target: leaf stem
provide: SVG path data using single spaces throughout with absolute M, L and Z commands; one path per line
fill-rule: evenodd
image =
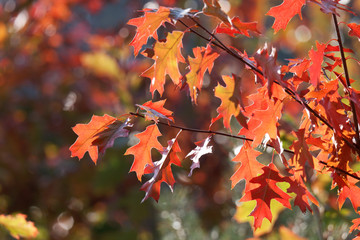
M 337 35 L 340 52 L 344 70 L 347 87 L 349 90 L 351 87 L 351 86 L 349 74 L 346 60 L 344 50 L 341 36 L 337 19 L 337 16 L 333 13 L 332 15 Z M 355 105 L 351 97 L 349 97 L 351 108 L 353 113 L 353 117 L 355 128 L 356 135 L 355 137 L 356 141 L 356 145 L 359 146 L 360 145 L 360 141 L 359 128 L 357 116 L 356 109 Z
M 180 126 L 174 124 L 168 123 L 163 122 L 159 120 L 156 124 L 160 124 L 166 126 L 178 129 L 185 131 L 201 133 L 219 135 L 242 140 L 249 141 L 253 142 L 255 140 L 252 139 L 236 135 L 210 130 L 206 130 L 191 128 Z M 329 168 L 331 168 L 351 177 L 355 179 L 360 180 L 360 177 L 354 174 L 352 174 L 342 169 L 332 166 L 327 165 L 327 163 L 323 161 L 318 162 L 322 164 Z M 145 116 L 139 113 L 130 112 L 129 114 L 138 117 L 145 118 Z M 295 154 L 295 152 L 291 150 L 285 149 L 283 151 L 290 154 Z M 267 147 L 275 148 L 275 147 L 269 144 L 266 144 Z

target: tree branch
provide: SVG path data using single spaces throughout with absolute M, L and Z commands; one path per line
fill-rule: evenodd
M 337 35 L 340 52 L 344 70 L 347 87 L 349 90 L 351 87 L 351 86 L 349 74 L 346 60 L 344 50 L 341 36 L 338 24 L 337 17 L 334 13 L 332 15 Z M 356 110 L 355 104 L 351 98 L 349 98 L 352 111 L 355 128 L 356 135 L 355 137 L 356 141 L 356 145 L 359 146 L 360 145 L 360 141 L 359 128 Z
M 240 139 L 245 141 L 249 141 L 253 142 L 255 140 L 248 138 L 244 137 L 221 132 L 209 130 L 204 130 L 192 128 L 189 128 L 169 123 L 161 122 L 163 121 L 159 121 L 155 124 L 160 124 L 166 126 L 178 129 L 185 131 L 201 133 L 207 134 L 211 134 L 224 136 L 237 139 Z M 347 175 L 355 179 L 360 180 L 360 177 L 354 174 L 349 173 L 346 171 L 342 169 L 332 166 L 328 166 L 326 162 L 322 161 L 318 162 L 322 164 L 329 168 L 331 168 L 342 173 L 343 174 Z M 145 118 L 145 116 L 139 113 L 130 112 L 129 114 L 133 116 L 144 118 Z M 284 152 L 291 154 L 295 154 L 295 152 L 291 150 L 285 149 L 284 148 Z M 267 147 L 270 147 L 274 149 L 275 147 L 269 144 L 266 144 Z
M 259 69 L 247 61 L 241 56 L 234 52 L 228 47 L 224 44 L 212 33 L 192 17 L 190 17 L 194 22 L 198 26 L 202 29 L 214 39 L 218 42 L 211 41 L 213 39 L 209 39 L 192 29 L 186 24 L 181 20 L 177 20 L 181 23 L 191 31 L 203 39 L 227 52 L 230 55 L 234 57 L 239 60 L 258 73 L 264 77 L 264 73 Z M 284 88 L 285 92 L 292 98 L 297 102 L 302 105 L 318 119 L 331 129 L 334 132 L 334 127 L 321 115 L 313 109 L 302 99 L 297 97 L 297 95 L 294 91 L 287 87 L 281 84 L 276 80 L 273 82 Z M 343 135 L 343 133 L 340 133 L 343 139 L 346 143 L 349 146 L 360 155 L 360 149 Z

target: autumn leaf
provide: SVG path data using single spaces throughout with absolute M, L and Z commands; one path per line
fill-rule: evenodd
M 296 133 L 297 138 L 296 142 L 295 140 L 289 148 L 294 150 L 294 154 L 291 160 L 299 164 L 300 166 L 304 168 L 306 163 L 307 163 L 311 166 L 310 167 L 314 168 L 314 158 L 309 151 L 308 145 L 307 145 L 305 137 L 305 129 L 299 129 Z
M 30 221 L 26 221 L 26 215 L 22 214 L 18 214 L 14 215 L 0 215 L 0 225 L 2 225 L 10 232 L 11 236 L 15 238 L 15 239 L 26 238 L 34 238 L 39 234 L 38 230 L 34 225 L 34 223 Z
M 294 16 L 298 14 L 302 20 L 301 9 L 306 3 L 306 0 L 284 0 L 282 4 L 271 8 L 267 13 L 266 15 L 274 16 L 275 20 L 272 27 L 273 28 L 275 33 L 276 33 L 281 29 L 286 29 L 286 27 L 288 23 Z
M 319 204 L 317 200 L 308 190 L 304 182 L 301 177 L 300 175 L 297 181 L 293 178 L 290 179 L 292 180 L 287 182 L 290 183 L 290 187 L 287 189 L 287 193 L 295 193 L 296 195 L 295 199 L 294 200 L 294 205 L 299 207 L 302 212 L 306 212 L 306 210 L 308 210 L 312 213 L 312 209 L 310 205 L 309 200 L 313 203 L 318 206 Z
M 231 160 L 234 162 L 240 162 L 241 164 L 236 171 L 231 177 L 230 179 L 232 183 L 231 184 L 231 188 L 234 188 L 235 186 L 240 180 L 245 179 L 247 185 L 251 184 L 250 180 L 256 177 L 261 172 L 264 165 L 258 162 L 256 158 L 258 156 L 262 153 L 258 151 L 251 147 L 251 145 L 249 141 L 245 141 L 239 152 L 236 156 L 236 157 Z
M 221 100 L 221 104 L 217 109 L 218 116 L 210 121 L 213 123 L 219 119 L 223 118 L 224 127 L 230 129 L 230 121 L 232 116 L 237 117 L 241 112 L 240 110 L 241 94 L 239 86 L 234 77 L 227 76 L 223 76 L 223 79 L 226 85 L 226 87 L 219 85 L 215 88 L 215 96 Z
M 204 4 L 204 6 L 202 10 L 205 15 L 213 16 L 219 19 L 223 22 L 229 26 L 231 26 L 231 20 L 227 14 L 222 10 L 218 0 L 203 0 Z
M 180 146 L 178 145 L 177 138 L 181 132 L 181 129 L 176 136 L 176 137 L 168 141 L 168 146 L 163 148 L 160 152 L 162 156 L 160 160 L 153 163 L 153 165 L 148 165 L 146 168 L 146 174 L 153 173 L 152 178 L 142 185 L 141 190 L 145 191 L 145 196 L 142 201 L 142 202 L 151 197 L 157 201 L 160 196 L 161 183 L 164 182 L 168 185 L 171 191 L 173 191 L 173 187 L 175 183 L 175 180 L 172 172 L 171 165 L 173 164 L 177 166 L 181 166 L 181 162 L 177 154 L 181 152 Z
M 155 13 L 149 9 L 145 9 L 144 16 L 137 18 L 130 19 L 127 24 L 132 25 L 137 27 L 137 32 L 130 44 L 134 47 L 134 55 L 137 56 L 143 45 L 147 43 L 149 37 L 153 37 L 156 40 L 158 40 L 157 29 L 166 22 L 170 22 L 171 19 L 169 17 L 170 13 L 170 9 L 165 7 L 160 7 Z
M 196 104 L 197 102 L 197 94 L 201 91 L 203 83 L 203 77 L 207 69 L 209 73 L 211 73 L 215 59 L 220 55 L 212 50 L 209 45 L 206 49 L 203 47 L 197 47 L 193 49 L 194 58 L 189 57 L 188 59 L 190 67 L 190 72 L 186 76 L 186 83 L 188 84 L 190 93 L 191 100 Z
M 312 63 L 308 70 L 309 70 L 310 76 L 310 81 L 315 87 L 319 85 L 320 80 L 321 68 L 323 60 L 324 53 L 325 47 L 326 49 L 326 44 L 323 44 L 316 42 L 317 48 L 316 52 L 313 48 L 309 51 L 309 57 Z
M 239 17 L 235 17 L 231 19 L 232 26 L 228 26 L 226 23 L 221 23 L 215 30 L 216 33 L 224 33 L 229 35 L 235 38 L 235 34 L 241 34 L 250 37 L 249 31 L 250 32 L 258 34 L 261 34 L 257 28 L 257 22 L 242 22 Z
M 264 138 L 267 140 L 273 139 L 276 140 L 278 136 L 278 132 L 277 128 L 279 119 L 281 118 L 283 105 L 282 101 L 278 101 L 274 102 L 274 100 L 268 98 L 266 89 L 266 85 L 260 89 L 258 89 L 258 93 L 253 94 L 248 97 L 253 101 L 252 105 L 246 107 L 245 110 L 246 116 L 251 117 L 247 124 L 248 128 L 242 128 L 239 133 L 239 135 L 243 135 L 248 138 L 253 139 L 252 145 L 256 147 L 261 143 Z
M 97 138 L 92 142 L 92 145 L 98 146 L 98 150 L 100 154 L 104 154 L 106 150 L 114 145 L 114 142 L 117 138 L 122 137 L 128 137 L 129 133 L 128 127 L 129 128 L 133 127 L 133 123 L 130 123 L 131 119 L 126 116 L 125 120 L 121 121 L 118 119 L 111 124 L 107 126 L 105 130 L 98 133 L 96 135 Z
M 139 181 L 141 181 L 141 177 L 143 176 L 145 169 L 147 165 L 153 166 L 153 162 L 152 160 L 151 153 L 152 147 L 160 151 L 162 150 L 162 145 L 158 142 L 157 138 L 162 136 L 156 124 L 147 126 L 147 127 L 144 131 L 134 136 L 141 141 L 135 145 L 127 149 L 124 155 L 134 155 L 134 161 L 131 167 L 130 172 L 135 171 Z
M 354 36 L 359 38 L 360 40 L 360 24 L 352 23 L 346 25 L 350 28 L 349 34 L 348 32 L 349 36 Z
M 150 92 L 154 95 L 156 89 L 162 97 L 164 90 L 164 86 L 167 73 L 172 80 L 174 84 L 179 85 L 181 81 L 181 75 L 178 66 L 178 62 L 184 62 L 185 60 L 181 52 L 182 44 L 182 40 L 184 33 L 180 31 L 174 31 L 168 34 L 166 42 L 156 42 L 154 49 L 154 57 L 155 63 L 142 75 L 151 79 L 150 88 Z
M 174 118 L 172 116 L 173 112 L 163 107 L 166 101 L 167 100 L 162 100 L 155 102 L 149 101 L 145 103 L 142 105 L 137 104 L 135 105 L 145 111 L 144 115 L 146 120 L 153 121 L 156 123 L 157 123 L 159 118 L 166 119 L 166 120 L 174 122 Z
M 72 130 L 79 136 L 75 142 L 69 149 L 71 152 L 71 157 L 77 157 L 81 160 L 87 151 L 95 164 L 97 163 L 99 150 L 100 148 L 100 153 L 104 153 L 106 149 L 112 146 L 116 138 L 121 137 L 127 137 L 129 132 L 125 127 L 132 127 L 132 125 L 128 119 L 123 122 L 119 121 L 115 118 L 111 116 L 105 114 L 104 116 L 99 116 L 93 115 L 91 121 L 87 124 L 77 124 Z
M 289 178 L 280 176 L 278 172 L 275 170 L 275 166 L 271 163 L 269 166 L 265 166 L 262 168 L 263 172 L 260 176 L 253 178 L 250 182 L 258 186 L 245 192 L 244 196 L 239 201 L 247 201 L 256 200 L 257 203 L 256 206 L 250 215 L 254 217 L 254 228 L 256 229 L 260 227 L 262 222 L 264 218 L 267 218 L 271 223 L 272 219 L 272 215 L 270 205 L 271 200 L 276 200 L 291 210 L 291 206 L 289 200 L 291 197 L 281 189 L 277 185 L 278 182 L 287 182 Z
M 273 84 L 275 81 L 280 84 L 282 83 L 281 80 L 281 73 L 280 66 L 276 63 L 277 55 L 276 49 L 274 48 L 271 49 L 271 53 L 269 53 L 267 44 L 265 44 L 264 48 L 260 49 L 255 53 L 254 58 L 255 59 L 258 66 L 260 66 L 263 71 L 263 75 L 266 79 L 267 81 L 268 93 L 270 99 L 273 94 Z M 282 100 L 283 96 L 279 98 Z M 263 76 L 259 76 L 260 78 Z
M 190 168 L 191 169 L 189 174 L 189 178 L 192 174 L 194 169 L 199 168 L 200 168 L 200 159 L 203 155 L 207 154 L 212 153 L 212 146 L 209 146 L 209 145 L 212 135 L 209 135 L 205 140 L 194 143 L 197 145 L 195 149 L 188 153 L 186 157 L 190 157 L 190 158 L 192 161 L 193 162 Z
M 359 239 L 360 237 L 360 217 L 358 218 L 357 218 L 353 220 L 352 221 L 353 224 L 350 228 L 349 232 L 353 232 L 354 230 L 358 230 L 359 232 L 357 236 L 358 236 Z

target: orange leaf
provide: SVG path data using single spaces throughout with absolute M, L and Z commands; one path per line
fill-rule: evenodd
M 227 24 L 221 23 L 216 29 L 216 33 L 224 33 L 229 35 L 233 37 L 235 37 L 235 34 L 240 34 L 250 37 L 249 31 L 259 34 L 261 34 L 257 28 L 257 22 L 242 22 L 239 17 L 235 17 L 231 19 L 232 25 L 230 28 Z
M 260 227 L 264 218 L 266 218 L 271 222 L 272 218 L 272 214 L 270 208 L 270 203 L 273 198 L 291 210 L 291 206 L 289 200 L 291 197 L 276 185 L 279 182 L 288 182 L 290 178 L 280 176 L 278 172 L 276 171 L 275 167 L 272 163 L 268 166 L 264 166 L 262 169 L 264 173 L 259 176 L 254 178 L 249 182 L 260 185 L 256 187 L 245 192 L 245 195 L 239 201 L 247 201 L 256 200 L 257 204 L 255 208 L 249 216 L 254 216 L 254 228 L 256 229 Z
M 321 68 L 323 60 L 324 53 L 325 47 L 326 49 L 326 44 L 323 44 L 316 42 L 317 47 L 317 51 L 316 51 L 312 48 L 309 52 L 309 57 L 312 63 L 312 64 L 309 68 L 310 77 L 310 81 L 315 87 L 319 84 L 320 80 Z
M 237 183 L 241 180 L 244 179 L 246 180 L 246 184 L 248 185 L 250 184 L 250 180 L 258 175 L 261 171 L 264 166 L 263 164 L 259 163 L 256 159 L 256 157 L 260 155 L 262 153 L 252 148 L 249 142 L 250 141 L 245 141 L 239 152 L 235 158 L 231 161 L 237 162 L 241 162 L 241 165 L 231 177 L 230 180 L 232 181 L 231 188 L 234 188 Z
M 182 40 L 184 33 L 179 31 L 174 31 L 168 34 L 166 42 L 156 42 L 154 49 L 154 57 L 155 63 L 147 70 L 141 75 L 151 78 L 150 91 L 153 95 L 156 89 L 162 97 L 164 90 L 164 86 L 166 78 L 167 73 L 176 85 L 180 84 L 181 75 L 178 66 L 178 62 L 184 62 L 185 60 L 181 53 L 182 44 Z
M 144 198 L 143 198 L 142 202 L 151 197 L 157 201 L 160 196 L 161 183 L 164 182 L 169 186 L 172 192 L 175 181 L 171 168 L 172 163 L 173 164 L 181 167 L 181 162 L 177 154 L 177 153 L 181 152 L 180 146 L 178 145 L 177 138 L 181 132 L 181 129 L 176 136 L 176 137 L 168 141 L 168 147 L 163 147 L 163 150 L 159 152 L 162 154 L 162 158 L 158 161 L 154 162 L 154 164 L 146 166 L 146 173 L 153 173 L 152 178 L 147 181 L 141 188 L 146 193 Z
M 266 135 L 270 138 L 266 140 L 272 139 L 276 140 L 278 135 L 277 126 L 281 116 L 283 104 L 280 100 L 275 102 L 267 97 L 266 85 L 260 89 L 259 89 L 258 93 L 250 95 L 249 97 L 253 102 L 253 104 L 245 108 L 247 116 L 251 117 L 248 123 L 248 128 L 242 128 L 239 133 L 239 135 L 243 135 L 254 140 L 252 144 L 254 147 L 258 146 Z
M 147 127 L 144 132 L 134 135 L 141 141 L 133 146 L 128 148 L 124 155 L 134 155 L 134 161 L 131 167 L 130 172 L 132 171 L 136 172 L 137 177 L 140 182 L 143 175 L 147 165 L 153 166 L 153 162 L 151 157 L 151 153 L 152 147 L 160 151 L 163 149 L 162 145 L 158 142 L 157 137 L 162 136 L 156 124 L 154 124 Z
M 232 116 L 237 117 L 240 113 L 240 107 L 241 99 L 240 95 L 241 95 L 239 83 L 236 83 L 236 78 L 228 76 L 223 76 L 223 79 L 226 85 L 226 87 L 219 85 L 215 88 L 215 96 L 221 100 L 221 105 L 217 108 L 218 116 L 212 119 L 212 123 L 221 118 L 223 118 L 223 123 L 226 128 L 230 129 L 230 121 Z
M 204 14 L 211 16 L 217 17 L 219 19 L 229 26 L 231 26 L 231 20 L 227 14 L 222 10 L 218 0 L 203 0 L 204 4 L 203 10 L 202 10 Z
M 71 157 L 77 157 L 81 160 L 87 151 L 93 161 L 96 165 L 98 158 L 99 147 L 100 149 L 100 153 L 104 153 L 107 148 L 113 145 L 114 141 L 117 137 L 127 137 L 129 132 L 129 131 L 123 128 L 128 127 L 132 127 L 132 125 L 128 119 L 124 122 L 119 121 L 115 118 L 111 116 L 105 114 L 104 116 L 99 116 L 93 115 L 91 121 L 87 124 L 77 124 L 72 130 L 79 136 L 75 142 L 69 149 L 72 152 Z
M 10 233 L 13 238 L 18 239 L 21 237 L 24 238 L 35 238 L 38 234 L 38 230 L 34 225 L 34 223 L 30 221 L 26 221 L 26 215 L 22 214 L 18 214 L 14 215 L 0 215 L 0 224 L 3 225 Z
M 157 40 L 158 38 L 157 33 L 157 29 L 166 22 L 170 22 L 171 20 L 169 17 L 170 13 L 170 9 L 165 7 L 160 7 L 155 13 L 149 9 L 144 9 L 145 13 L 143 17 L 136 18 L 129 20 L 127 24 L 132 25 L 137 27 L 137 31 L 135 36 L 130 44 L 134 47 L 134 55 L 137 56 L 140 50 L 144 44 L 146 44 L 149 37 L 152 37 Z
M 157 123 L 159 118 L 161 118 L 174 122 L 174 120 L 172 116 L 173 112 L 163 107 L 166 101 L 167 100 L 162 100 L 155 102 L 149 101 L 141 105 L 136 104 L 136 105 L 147 112 L 144 113 L 146 121 L 147 120 L 151 120 Z
M 196 104 L 197 102 L 197 95 L 200 91 L 202 87 L 203 83 L 203 77 L 207 69 L 210 74 L 214 64 L 215 59 L 220 55 L 216 52 L 212 52 L 210 47 L 205 48 L 203 47 L 197 47 L 193 49 L 194 58 L 189 57 L 190 71 L 186 76 L 186 81 L 189 87 L 190 95 L 192 101 Z
M 349 34 L 348 32 L 349 36 L 355 36 L 359 38 L 360 38 L 360 24 L 352 23 L 346 25 L 350 28 Z
M 276 34 L 280 29 L 286 29 L 286 27 L 288 23 L 295 15 L 299 14 L 299 15 L 302 20 L 301 9 L 305 4 L 307 0 L 284 0 L 282 4 L 271 8 L 267 13 L 266 15 L 274 16 L 275 20 L 273 26 L 272 26 Z

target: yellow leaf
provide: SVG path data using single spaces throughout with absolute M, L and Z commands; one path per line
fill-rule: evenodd
M 151 71 L 148 69 L 145 73 L 152 72 L 154 75 L 153 77 L 147 76 L 153 79 L 151 80 L 150 90 L 154 95 L 154 91 L 157 90 L 161 96 L 164 91 L 164 86 L 167 73 L 176 85 L 180 84 L 181 75 L 178 66 L 178 62 L 183 62 L 185 61 L 181 53 L 182 44 L 182 40 L 184 33 L 179 31 L 174 31 L 168 34 L 166 42 L 156 42 L 154 49 L 154 57 L 155 61 L 154 66 L 150 67 Z M 151 68 L 154 68 L 153 73 Z
M 29 221 L 26 221 L 26 215 L 22 214 L 17 214 L 15 215 L 0 215 L 0 224 L 4 226 L 10 233 L 14 238 L 19 239 L 19 237 L 30 238 L 34 238 L 38 235 L 38 231 L 33 222 Z

